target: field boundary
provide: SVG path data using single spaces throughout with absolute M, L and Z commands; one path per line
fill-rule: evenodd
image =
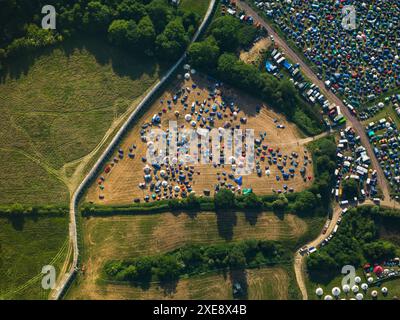
M 147 105 L 176 71 L 186 58 L 188 54 L 185 52 L 182 56 L 147 94 L 121 127 L 108 146 L 103 152 L 95 164 L 75 191 L 70 201 L 70 214 L 69 235 L 73 245 L 73 261 L 70 269 L 64 276 L 52 294 L 51 299 L 57 300 L 61 298 L 75 277 L 78 271 L 79 255 L 76 221 L 76 215 L 78 212 L 78 206 L 80 198 L 84 193 L 86 188 L 96 176 L 98 172 L 115 148 L 143 108 Z M 216 7 L 217 0 L 211 0 L 205 16 L 200 26 L 192 39 L 191 43 L 195 42 L 206 28 L 208 25 Z

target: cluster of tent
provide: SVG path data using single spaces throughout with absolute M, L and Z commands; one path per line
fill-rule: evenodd
M 346 300 L 348 299 L 353 300 L 363 300 L 367 295 L 371 285 L 371 284 L 368 280 L 369 284 L 365 283 L 366 282 L 362 283 L 361 277 L 357 276 L 353 279 L 355 284 L 351 286 L 348 284 L 343 284 L 342 288 L 336 287 L 332 288 L 331 294 L 327 294 L 323 297 L 324 291 L 320 286 L 315 290 L 315 294 L 316 294 L 318 298 L 323 298 L 325 300 L 331 300 L 335 299 Z M 378 299 L 378 291 L 374 289 L 369 293 L 372 299 Z M 380 290 L 383 296 L 388 296 L 388 291 L 387 287 L 382 287 Z M 343 291 L 344 297 L 340 298 Z
M 400 27 L 400 1 L 372 0 L 359 1 L 349 0 L 320 1 L 284 0 L 264 1 L 255 0 L 255 4 L 266 13 L 297 46 L 303 51 L 305 56 L 316 65 L 319 75 L 325 75 L 325 79 L 329 81 L 331 89 L 348 97 L 351 103 L 357 107 L 360 101 L 372 100 L 378 95 L 400 86 L 400 61 L 399 57 L 400 51 L 399 31 Z M 357 20 L 355 29 L 344 28 L 342 24 L 344 17 L 342 10 L 345 5 L 351 5 L 355 7 Z
M 400 193 L 400 151 L 399 147 L 400 141 L 400 133 L 393 119 L 389 118 L 383 118 L 376 122 L 372 122 L 367 125 L 366 130 L 373 148 L 374 152 L 378 159 L 386 177 L 391 185 L 392 190 L 396 193 Z

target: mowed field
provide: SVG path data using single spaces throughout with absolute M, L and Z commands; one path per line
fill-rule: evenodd
M 2 125 L 0 129 L 0 165 L 2 169 L 2 177 L 0 181 L 0 203 L 5 204 L 17 202 L 29 204 L 67 203 L 69 189 L 73 189 L 77 185 L 88 166 L 91 158 L 120 124 L 125 112 L 133 109 L 142 95 L 157 81 L 162 70 L 153 60 L 140 59 L 111 47 L 107 43 L 88 38 L 68 42 L 50 49 L 43 50 L 40 54 L 13 59 L 0 76 L 0 117 Z
M 84 218 L 83 223 L 84 245 L 82 265 L 85 271 L 80 275 L 67 296 L 68 299 L 146 299 L 169 298 L 215 298 L 221 299 L 228 298 L 232 295 L 229 280 L 220 275 L 210 275 L 180 280 L 174 292 L 167 292 L 157 284 L 153 284 L 148 288 L 135 287 L 122 284 L 111 283 L 104 281 L 101 274 L 104 263 L 108 260 L 130 258 L 167 252 L 191 243 L 207 245 L 249 239 L 265 239 L 292 242 L 304 235 L 313 227 L 314 222 L 320 225 L 320 219 L 304 220 L 292 215 L 287 215 L 280 217 L 268 212 L 261 213 L 256 217 L 243 213 L 237 213 L 223 221 L 218 220 L 215 213 L 209 212 L 202 212 L 195 215 L 166 213 L 159 214 Z M 287 289 L 283 284 L 288 276 L 286 271 L 277 266 L 271 269 L 248 270 L 247 282 L 250 288 L 254 287 L 254 290 L 249 290 L 249 298 L 276 298 L 284 297 L 287 293 Z
M 119 160 L 117 152 L 110 160 L 112 167 L 110 172 L 100 174 L 105 180 L 100 187 L 95 182 L 87 193 L 87 201 L 102 204 L 122 204 L 131 203 L 136 197 L 142 199 L 147 195 L 151 196 L 148 183 L 146 191 L 140 188 L 139 184 L 144 182 L 144 168 L 146 164 L 141 159 L 146 156 L 147 144 L 141 140 L 142 125 L 151 122 L 152 117 L 164 109 L 165 113 L 162 113 L 160 128 L 165 131 L 169 128 L 169 120 L 177 121 L 179 127 L 189 128 L 190 124 L 185 119 L 185 115 L 191 112 L 191 104 L 196 101 L 208 101 L 210 110 L 214 102 L 208 99 L 209 95 L 209 87 L 216 84 L 196 75 L 193 79 L 186 81 L 177 81 L 159 98 L 137 122 L 122 141 L 120 147 L 124 152 L 124 158 Z M 293 152 L 297 153 L 299 165 L 295 172 L 294 178 L 284 181 L 281 172 L 275 164 L 269 166 L 266 153 L 264 162 L 259 155 L 255 157 L 255 162 L 259 161 L 262 174 L 260 178 L 254 170 L 251 174 L 243 176 L 243 188 L 252 188 L 256 194 L 269 194 L 274 191 L 283 190 L 285 185 L 295 191 L 300 191 L 311 185 L 312 180 L 304 179 L 299 172 L 304 163 L 304 157 L 307 151 L 295 125 L 287 122 L 284 116 L 276 113 L 261 102 L 231 88 L 224 86 L 215 99 L 215 103 L 221 103 L 222 99 L 234 102 L 240 109 L 235 120 L 228 107 L 224 112 L 222 119 L 215 118 L 214 128 L 218 128 L 229 122 L 233 127 L 239 124 L 242 130 L 253 129 L 255 138 L 260 138 L 260 134 L 267 134 L 261 146 L 270 148 L 282 154 L 277 164 L 282 164 L 283 157 L 287 156 L 287 164 L 284 168 L 287 173 L 290 166 L 291 167 L 289 158 Z M 222 177 L 233 172 L 230 164 L 215 167 L 210 163 L 208 164 L 195 164 L 193 179 L 190 184 L 193 190 L 200 196 L 206 188 L 214 194 L 214 187 L 218 182 L 218 174 Z M 194 82 L 198 87 L 190 92 L 186 102 L 188 106 L 186 111 L 183 104 L 178 99 L 177 103 L 171 105 L 171 111 L 167 107 L 167 100 L 173 100 L 173 96 L 178 89 L 191 87 Z M 313 168 L 308 161 L 306 176 L 312 176 Z M 133 144 L 137 148 L 133 150 L 134 158 L 127 157 Z M 247 124 L 240 124 L 241 117 L 247 118 Z M 265 173 L 266 166 L 270 167 L 270 176 Z M 280 182 L 276 180 L 276 174 L 281 176 Z M 259 113 L 255 113 L 257 106 L 261 108 Z M 180 113 L 178 118 L 175 114 L 176 110 Z M 192 119 L 198 116 L 193 112 Z M 285 129 L 276 127 L 281 124 Z M 178 184 L 170 180 L 171 185 Z M 234 182 L 228 179 L 226 183 Z
M 69 249 L 68 232 L 68 216 L 57 216 L 55 217 L 24 218 L 15 218 L 11 220 L 6 218 L 0 218 L 0 300 L 5 299 L 47 299 L 49 291 L 42 289 L 41 283 L 43 275 L 41 272 L 44 265 L 53 265 L 58 275 L 66 258 Z

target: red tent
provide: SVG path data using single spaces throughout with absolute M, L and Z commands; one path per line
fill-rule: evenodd
M 374 267 L 373 272 L 376 274 L 381 274 L 383 272 L 383 268 L 382 267 L 378 265 L 379 266 Z

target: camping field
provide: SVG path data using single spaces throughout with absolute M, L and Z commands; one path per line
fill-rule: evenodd
M 159 290 L 154 290 L 153 286 L 148 290 L 110 283 L 104 281 L 101 274 L 103 264 L 108 260 L 150 255 L 170 251 L 189 243 L 201 244 L 205 245 L 250 239 L 258 239 L 279 240 L 289 244 L 294 243 L 299 238 L 322 227 L 324 218 L 311 218 L 301 219 L 293 215 L 278 216 L 269 212 L 261 213 L 257 216 L 250 216 L 243 213 L 235 213 L 225 221 L 219 221 L 213 212 L 202 212 L 195 215 L 166 213 L 156 214 L 84 218 L 82 222 L 84 238 L 82 266 L 84 270 L 70 290 L 67 299 L 97 298 L 101 299 L 126 298 L 158 298 L 160 294 Z M 267 272 L 259 274 L 255 271 L 253 280 L 247 282 L 258 289 L 253 292 L 249 291 L 249 297 L 263 297 L 266 293 L 260 292 L 264 286 L 260 284 L 264 281 L 280 281 L 279 275 L 289 277 L 286 272 L 278 272 L 272 277 L 268 277 Z M 198 278 L 180 280 L 176 288 L 186 287 Z M 214 290 L 210 290 L 212 294 L 202 293 L 204 298 L 213 298 Z M 222 288 L 228 284 L 224 281 L 214 285 Z M 196 295 L 201 293 L 190 293 Z
M 61 269 L 67 256 L 69 247 L 68 234 L 68 216 L 63 216 L 26 218 L 15 218 L 11 219 L 0 217 L 0 274 L 2 275 L 0 281 L 0 300 L 5 299 L 47 299 L 49 292 L 41 288 L 41 281 L 43 276 L 41 273 L 42 267 L 46 265 L 53 265 L 58 273 Z
M 120 124 L 125 112 L 132 110 L 145 92 L 156 82 L 162 70 L 155 61 L 136 58 L 122 51 L 113 48 L 99 40 L 87 38 L 71 41 L 31 56 L 20 57 L 7 66 L 1 76 L 0 91 L 0 114 L 2 125 L 0 132 L 0 163 L 3 169 L 0 185 L 0 203 L 5 204 L 17 202 L 28 204 L 50 204 L 67 203 L 68 194 L 80 181 L 94 155 L 102 148 L 104 143 Z
M 257 176 L 255 168 L 252 173 L 243 176 L 243 188 L 252 188 L 255 193 L 261 195 L 284 190 L 285 186 L 297 192 L 303 190 L 312 184 L 312 178 L 313 166 L 310 160 L 304 161 L 308 154 L 305 144 L 309 140 L 301 138 L 295 125 L 288 122 L 283 115 L 276 113 L 262 102 L 224 85 L 221 94 L 216 97 L 216 102 L 222 100 L 221 95 L 225 99 L 232 102 L 240 108 L 236 118 L 230 113 L 228 107 L 221 119 L 215 119 L 214 128 L 221 127 L 230 122 L 232 127 L 236 126 L 242 116 L 247 118 L 247 123 L 240 125 L 240 129 L 254 129 L 254 138 L 259 138 L 261 134 L 266 134 L 265 139 L 262 144 L 262 153 L 254 159 L 260 163 L 261 176 Z M 141 140 L 142 125 L 150 123 L 154 115 L 158 113 L 162 115 L 160 128 L 165 131 L 169 128 L 169 120 L 177 121 L 178 125 L 187 128 L 191 127 L 185 119 L 188 115 L 192 101 L 207 101 L 210 92 L 209 88 L 216 83 L 199 76 L 196 76 L 187 81 L 175 81 L 159 99 L 147 111 L 138 121 L 125 137 L 118 148 L 124 152 L 124 156 L 119 159 L 118 149 L 108 162 L 112 169 L 107 173 L 101 172 L 98 177 L 105 180 L 99 185 L 97 181 L 90 187 L 86 200 L 100 204 L 124 204 L 131 203 L 136 198 L 143 200 L 146 195 L 151 196 L 148 182 L 145 189 L 141 189 L 139 185 L 144 182 L 144 169 L 146 165 L 143 160 L 147 153 L 147 144 Z M 214 185 L 222 181 L 218 177 L 228 176 L 233 170 L 230 164 L 215 166 L 211 163 L 207 164 L 198 163 L 193 166 L 193 181 L 191 181 L 192 189 L 200 196 L 206 188 L 214 195 Z M 166 105 L 168 100 L 172 100 L 175 92 L 182 88 L 190 88 L 195 83 L 196 89 L 189 91 L 187 103 L 187 110 L 179 100 L 169 109 Z M 284 164 L 286 173 L 289 169 L 293 153 L 297 154 L 298 167 L 294 171 L 294 177 L 284 181 L 277 165 Z M 277 163 L 273 164 L 268 162 L 269 152 L 267 148 L 276 152 Z M 299 171 L 304 165 L 306 172 L 305 177 L 301 175 Z M 192 120 L 201 115 L 195 110 L 192 114 Z M 171 177 L 169 177 L 169 187 L 173 184 Z M 208 105 L 212 106 L 212 101 L 208 99 Z M 257 107 L 260 107 L 260 113 L 256 112 Z M 134 158 L 127 155 L 131 152 Z M 266 173 L 268 166 L 270 173 Z M 231 181 L 225 179 L 227 184 Z M 178 118 L 176 112 L 180 113 Z M 135 149 L 131 150 L 134 144 Z M 279 124 L 283 128 L 278 128 Z

